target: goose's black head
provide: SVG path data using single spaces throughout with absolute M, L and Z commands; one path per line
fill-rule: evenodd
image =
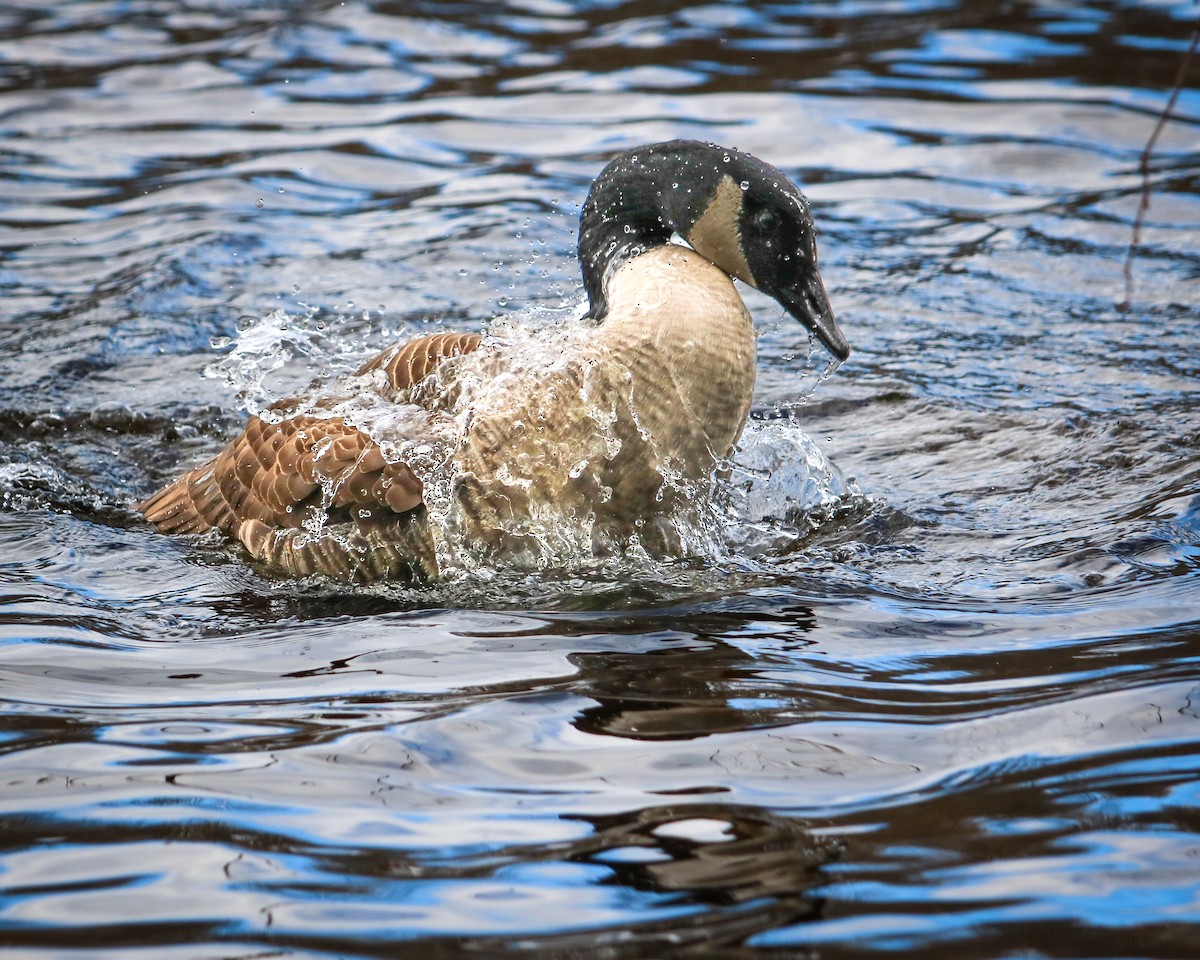
M 622 263 L 652 247 L 667 243 L 677 233 L 697 251 L 730 274 L 772 296 L 810 331 L 841 361 L 849 355 L 849 345 L 837 325 L 818 271 L 814 227 L 807 200 L 782 172 L 744 152 L 698 141 L 677 140 L 631 150 L 608 165 L 594 183 L 581 215 L 579 252 L 593 317 L 601 318 L 606 310 L 605 289 L 609 275 Z

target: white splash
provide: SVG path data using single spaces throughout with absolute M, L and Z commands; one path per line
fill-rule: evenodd
M 391 395 L 381 372 L 328 379 L 304 402 L 285 412 L 266 410 L 274 398 L 265 378 L 302 355 L 308 369 L 331 365 L 349 369 L 366 358 L 360 352 L 347 367 L 347 345 L 334 329 L 324 344 L 314 333 L 310 317 L 298 320 L 280 309 L 242 328 L 229 353 L 209 366 L 207 375 L 225 377 L 250 411 L 271 420 L 297 411 L 320 417 L 342 417 L 378 441 L 387 460 L 406 462 L 421 480 L 441 566 L 446 575 L 490 576 L 502 568 L 585 570 L 619 555 L 624 562 L 642 566 L 655 563 L 636 532 L 627 542 L 602 541 L 607 560 L 597 559 L 596 514 L 548 497 L 538 498 L 506 535 L 523 547 L 501 558 L 468 544 L 456 495 L 456 458 L 472 418 L 508 408 L 515 395 L 528 395 L 528 383 L 564 384 L 564 371 L 588 355 L 594 336 L 577 305 L 567 310 L 539 308 L 493 319 L 477 352 L 446 361 L 421 389 L 420 403 Z M 795 422 L 751 420 L 731 460 L 718 466 L 709 484 L 681 478 L 662 462 L 663 487 L 688 507 L 637 526 L 642 535 L 659 536 L 665 524 L 680 549 L 679 559 L 698 558 L 719 565 L 746 565 L 809 534 L 838 502 L 858 491 Z M 580 393 L 584 440 L 573 433 L 569 449 L 536 446 L 540 475 L 561 469 L 564 490 L 584 472 L 601 470 L 621 449 L 610 392 L 597 388 L 594 401 L 585 376 Z M 514 421 L 512 430 L 535 429 L 541 406 L 526 401 L 530 422 Z M 512 467 L 514 489 L 529 470 L 516 462 Z

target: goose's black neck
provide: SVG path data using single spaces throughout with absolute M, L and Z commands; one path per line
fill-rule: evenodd
M 777 169 L 741 151 L 708 143 L 680 140 L 634 149 L 610 163 L 598 177 L 581 213 L 579 253 L 592 318 L 602 320 L 607 312 L 606 287 L 612 273 L 624 262 L 651 248 L 668 243 L 676 232 L 699 253 L 733 277 L 749 283 L 771 296 L 818 337 L 836 358 L 846 359 L 850 347 L 838 327 L 817 268 L 815 230 L 807 201 L 793 183 Z
M 696 141 L 678 140 L 633 149 L 610 163 L 596 180 L 582 210 L 578 250 L 592 317 L 600 320 L 607 310 L 605 287 L 610 274 L 625 261 L 653 247 L 668 243 L 675 232 L 686 238 L 711 201 L 724 175 L 739 180 L 751 175 L 744 167 L 752 165 L 757 176 L 766 165 L 741 151 Z

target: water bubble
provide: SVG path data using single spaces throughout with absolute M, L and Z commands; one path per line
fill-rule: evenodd
M 624 227 L 624 232 L 627 234 L 631 234 L 633 231 L 632 225 L 626 224 Z
M 138 418 L 133 409 L 126 404 L 114 401 L 100 403 L 90 411 L 89 420 L 92 425 L 108 431 L 124 431 L 130 429 L 136 422 Z
M 748 180 L 743 180 L 740 184 L 740 188 L 744 191 L 748 190 L 750 185 Z
M 725 154 L 723 157 L 723 162 L 725 163 L 729 163 L 731 159 L 729 155 Z
M 265 206 L 265 199 L 260 198 L 256 201 L 255 206 L 260 209 Z
M 285 188 L 283 187 L 279 187 L 278 189 L 278 193 L 280 194 L 284 194 L 285 192 Z

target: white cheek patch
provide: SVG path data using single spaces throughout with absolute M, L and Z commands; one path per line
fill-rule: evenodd
M 687 238 L 690 246 L 729 274 L 753 286 L 757 286 L 744 255 L 738 230 L 743 202 L 743 192 L 739 184 L 726 174 L 721 179 L 713 197 L 703 214 L 695 223 Z

